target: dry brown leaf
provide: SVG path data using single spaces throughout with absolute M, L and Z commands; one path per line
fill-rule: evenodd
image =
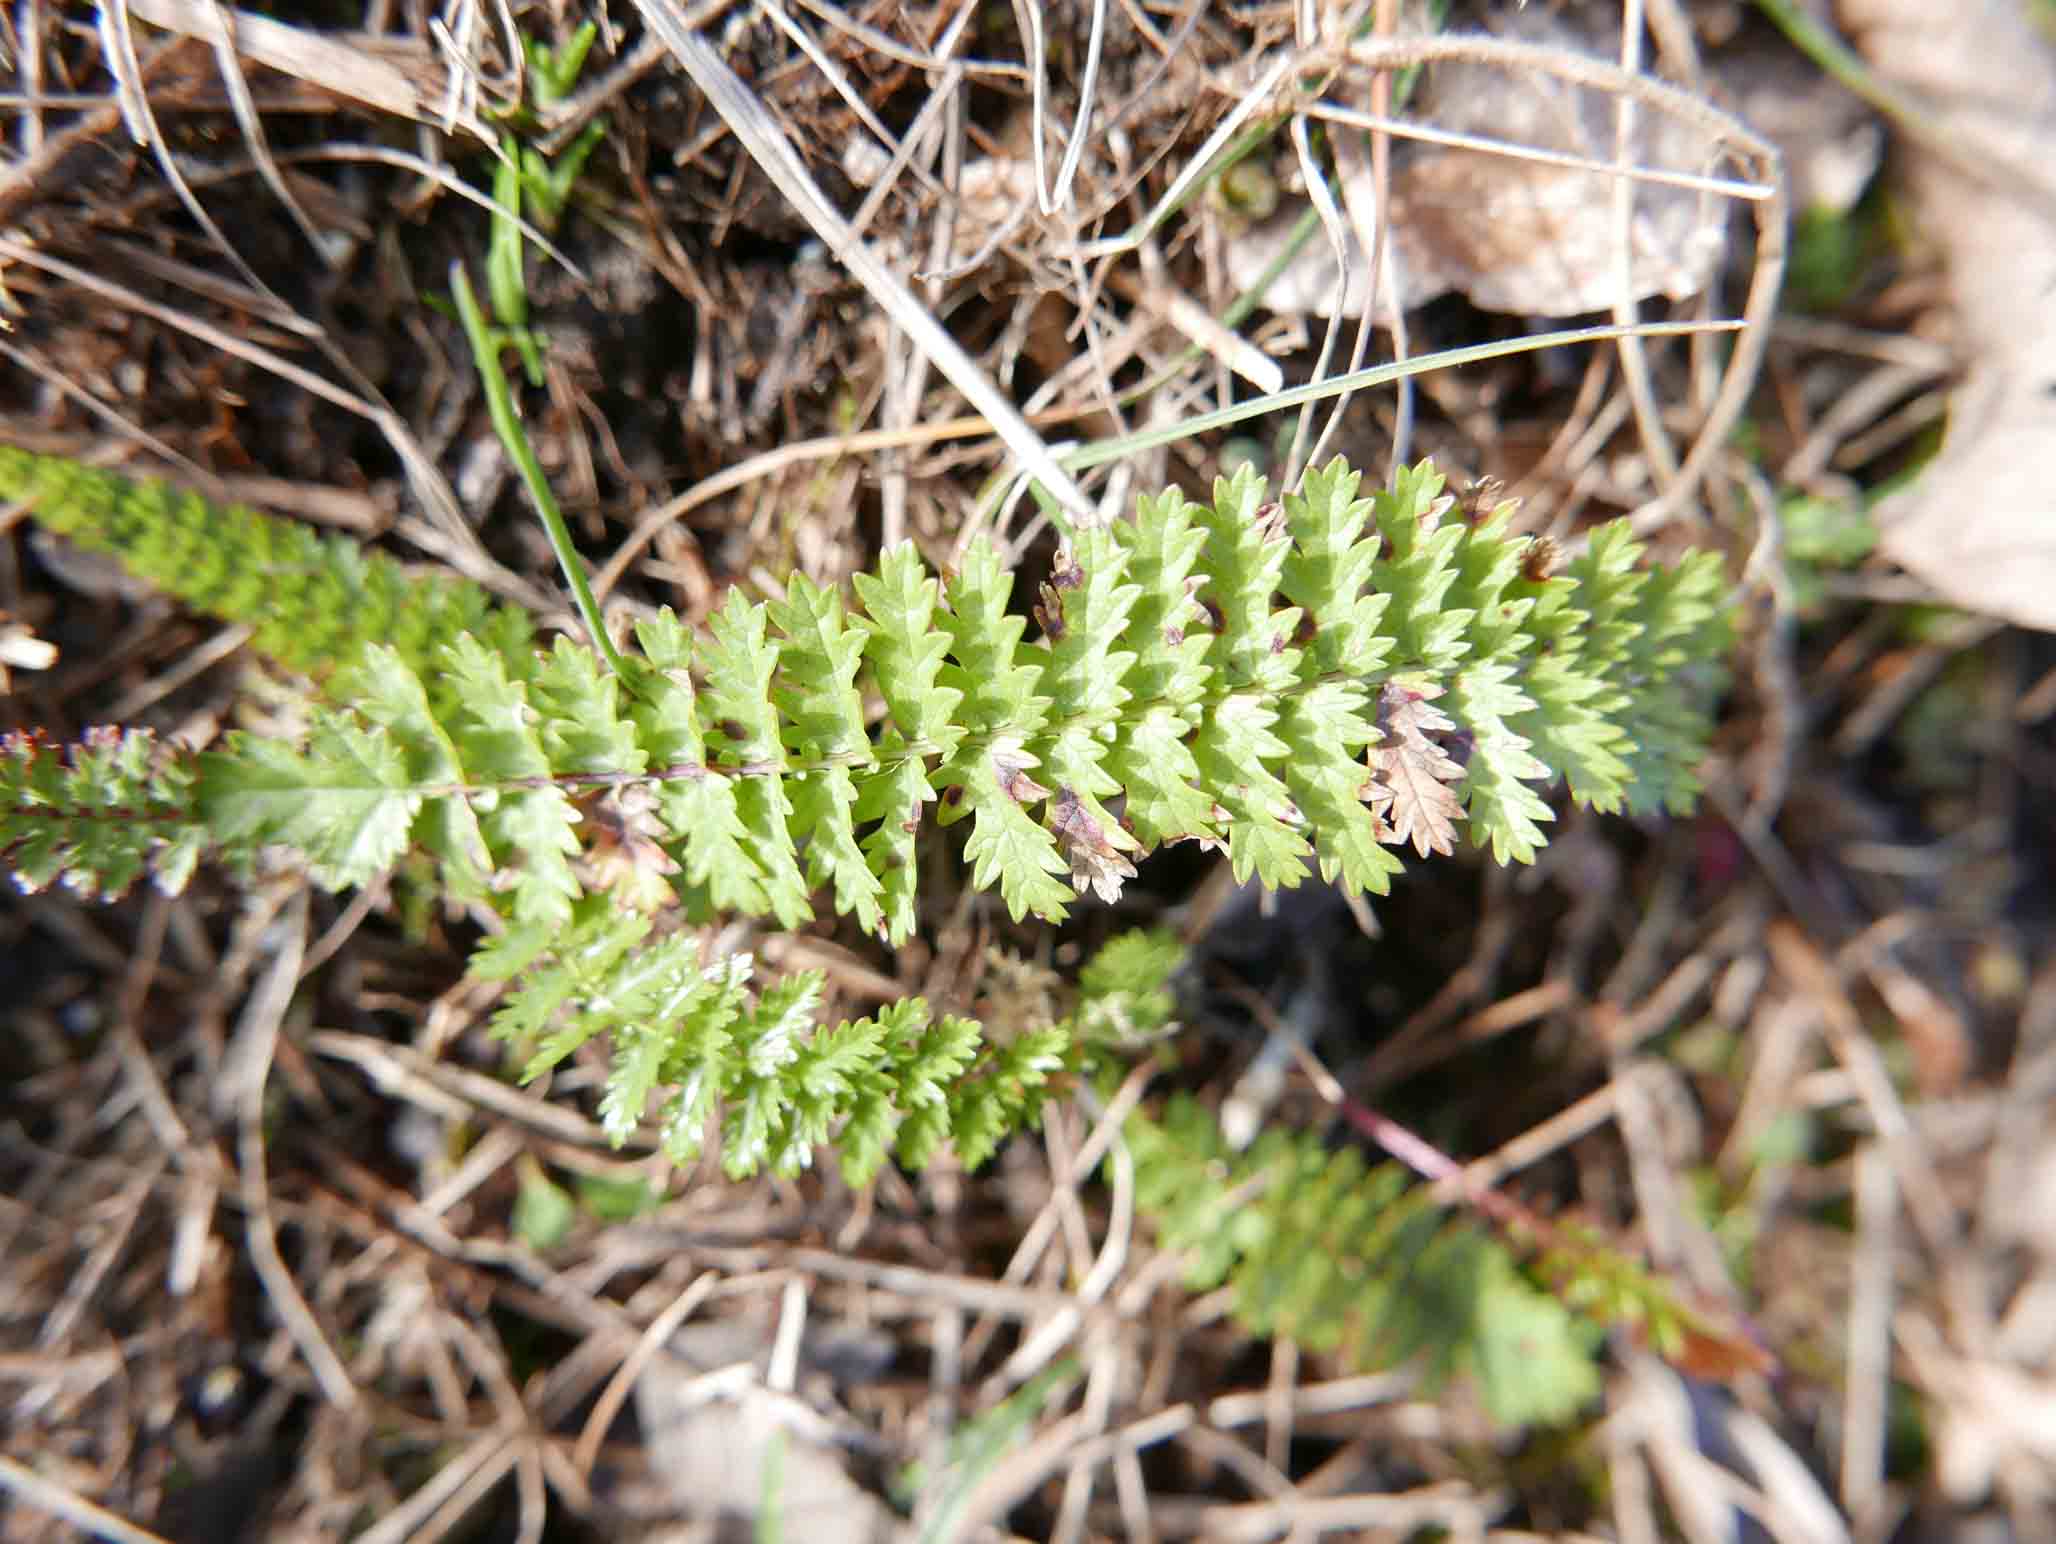
M 1062 602 L 1063 591 L 1077 588 L 1084 583 L 1084 570 L 1076 564 L 1070 548 L 1059 549 L 1049 581 L 1039 587 L 1040 599 L 1032 608 L 1035 621 L 1052 645 L 1062 640 L 1066 631 Z
M 1456 731 L 1457 725 L 1428 699 L 1441 695 L 1442 688 L 1427 683 L 1408 685 L 1389 680 L 1380 691 L 1379 725 L 1385 737 L 1369 751 L 1374 779 L 1366 793 L 1375 815 L 1389 823 L 1395 843 L 1411 843 L 1420 857 L 1453 852 L 1463 810 L 1453 785 L 1461 781 L 1465 770 L 1431 734 Z
M 1941 11 L 1924 0 L 1843 0 L 1842 21 L 1879 76 L 1925 104 L 1954 155 L 1915 140 L 1902 146 L 1906 180 L 1920 211 L 1919 230 L 1944 251 L 1966 373 L 1953 395 L 1946 443 L 1915 486 L 1883 502 L 1877 512 L 1884 552 L 1960 607 L 2040 629 L 2056 630 L 2056 309 L 2056 187 L 2048 150 L 2056 143 L 2056 47 L 2033 27 L 2020 0 L 1977 0 Z M 1966 175 L 1965 158 L 1989 175 Z
M 1457 725 L 1441 710 L 1433 706 L 1433 699 L 1443 695 L 1444 687 L 1431 682 L 1404 683 L 1389 679 L 1380 690 L 1378 725 L 1386 734 L 1420 738 L 1432 733 L 1456 731 Z
M 1060 788 L 1051 801 L 1047 823 L 1057 840 L 1059 850 L 1071 867 L 1071 883 L 1081 894 L 1089 889 L 1109 904 L 1119 899 L 1125 879 L 1135 877 L 1137 870 L 1121 850 L 1138 846 L 1120 827 L 1100 818 L 1070 787 Z
M 670 1504 L 689 1518 L 740 1525 L 743 1535 L 772 1506 L 790 1536 L 818 1544 L 895 1544 L 912 1533 L 881 1500 L 852 1480 L 837 1424 L 797 1397 L 765 1387 L 747 1363 L 752 1351 L 760 1363 L 769 1360 L 769 1344 L 748 1348 L 715 1371 L 698 1372 L 695 1364 L 674 1355 L 654 1358 L 635 1383 L 636 1407 L 648 1452 L 650 1475 Z
M 400 118 L 430 123 L 436 119 L 434 78 L 443 73 L 424 47 L 406 40 L 363 35 L 334 36 L 286 24 L 248 10 L 228 10 L 197 0 L 127 0 L 134 17 L 187 36 L 211 38 L 225 22 L 229 27 L 239 56 Z M 470 114 L 462 126 L 474 127 Z M 480 128 L 479 138 L 491 136 Z
M 1609 309 L 1621 297 L 1615 270 L 1614 178 L 1606 173 L 1518 159 L 1508 154 L 1440 145 L 1404 145 L 1394 159 L 1391 175 L 1390 269 L 1381 280 L 1381 321 L 1395 280 L 1402 311 L 1455 290 L 1483 309 L 1519 315 L 1557 317 Z M 1418 114 L 1440 129 L 1611 164 L 1615 155 L 1615 108 L 1610 95 L 1538 73 L 1514 74 L 1499 66 L 1446 60 L 1430 69 Z M 1629 235 L 1631 296 L 1684 299 L 1702 290 L 1726 250 L 1725 208 L 1690 189 L 1648 183 L 1638 187 Z M 1279 314 L 1362 316 L 1369 279 L 1371 228 L 1348 232 L 1350 285 L 1343 294 L 1332 253 L 1324 242 L 1310 243 L 1265 292 L 1265 307 Z M 1638 114 L 1630 152 L 1637 166 L 1701 175 L 1719 163 L 1714 140 L 1704 127 L 1646 107 Z M 1579 26 L 1575 15 L 1537 10 L 1498 17 L 1494 27 L 1510 37 L 1604 60 L 1617 56 L 1617 39 Z M 1283 248 L 1303 205 L 1295 203 L 1227 244 L 1227 271 L 1234 286 L 1248 289 Z M 1378 205 L 1368 156 L 1340 158 L 1342 194 L 1355 226 Z

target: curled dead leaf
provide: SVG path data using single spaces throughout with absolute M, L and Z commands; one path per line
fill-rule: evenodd
M 1927 104 L 1940 140 L 1907 143 L 1897 158 L 1920 214 L 1919 227 L 1943 251 L 1965 373 L 1952 393 L 1946 442 L 1916 484 L 1882 502 L 1875 512 L 1883 551 L 1959 607 L 2040 629 L 2056 631 L 2056 524 L 2050 520 L 2056 465 L 2056 290 L 2056 184 L 2047 149 L 2056 139 L 2056 48 L 2015 0 L 1977 0 L 1953 11 L 1945 25 L 1918 0 L 1844 0 L 1841 14 L 1853 40 L 1880 76 Z
M 989 755 L 999 789 L 1016 803 L 1027 804 L 1049 797 L 1050 790 L 1040 785 L 1027 775 L 1027 769 L 1040 765 L 1038 759 L 1021 748 L 1017 741 L 1003 740 L 994 747 Z
M 1137 850 L 1139 843 L 1116 823 L 1101 817 L 1094 807 L 1068 787 L 1060 787 L 1051 801 L 1046 823 L 1056 838 L 1060 852 L 1070 865 L 1072 884 L 1081 894 L 1089 890 L 1109 904 L 1119 899 L 1124 881 L 1138 872 L 1122 850 Z
M 1453 852 L 1463 809 L 1453 785 L 1462 781 L 1465 769 L 1433 735 L 1457 730 L 1456 723 L 1429 701 L 1443 690 L 1432 683 L 1405 684 L 1387 680 L 1380 692 L 1378 722 L 1384 738 L 1369 749 L 1369 800 L 1373 813 L 1390 827 L 1389 841 L 1402 845 L 1410 842 L 1420 857 Z

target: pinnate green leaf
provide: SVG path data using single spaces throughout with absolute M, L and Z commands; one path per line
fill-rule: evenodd
M 423 790 L 455 790 L 464 786 L 466 774 L 456 741 L 432 706 L 423 680 L 396 650 L 374 647 L 362 651 L 351 668 L 350 685 L 363 717 L 387 731 L 401 751 L 409 781 Z M 470 799 L 445 791 L 441 796 L 426 799 L 413 830 L 414 840 L 440 863 L 443 881 L 453 895 L 467 900 L 483 897 L 494 864 Z
M 768 905 L 784 926 L 795 927 L 812 916 L 807 884 L 797 862 L 795 838 L 790 828 L 792 802 L 781 775 L 788 767 L 779 722 L 771 698 L 771 683 L 779 659 L 779 645 L 768 637 L 765 608 L 748 604 L 738 589 L 731 588 L 724 608 L 710 619 L 710 639 L 698 654 L 706 685 L 702 723 L 713 731 L 709 744 L 715 765 L 734 771 L 735 812 L 756 856 Z
M 1302 614 L 1296 606 L 1273 612 L 1271 602 L 1280 587 L 1291 545 L 1281 506 L 1267 502 L 1265 481 L 1245 464 L 1232 478 L 1216 479 L 1213 505 L 1200 507 L 1200 519 L 1207 532 L 1204 563 L 1210 575 L 1198 598 L 1215 623 L 1216 635 L 1206 660 L 1224 691 L 1249 691 L 1274 696 L 1294 684 L 1299 652 L 1289 646 Z
M 853 582 L 864 611 L 854 622 L 866 633 L 865 656 L 902 745 L 932 746 L 946 756 L 960 735 L 956 712 L 963 693 L 938 682 L 952 636 L 934 624 L 941 587 L 925 568 L 912 542 L 901 542 L 881 553 L 877 575 L 858 574 Z
M 1338 458 L 1326 467 L 1309 470 L 1301 490 L 1285 496 L 1284 514 L 1293 545 L 1280 571 L 1280 588 L 1310 622 L 1313 638 L 1308 647 L 1313 670 L 1321 675 L 1345 674 L 1360 679 L 1380 666 L 1393 641 L 1377 631 L 1389 597 L 1369 588 L 1380 549 L 1374 500 L 1357 498 L 1360 477 Z
M 1029 816 L 1025 807 L 1045 799 L 1051 791 L 1035 782 L 1030 773 L 1037 763 L 1016 738 L 1010 736 L 995 741 L 987 751 L 963 752 L 939 774 L 951 791 L 943 800 L 942 824 L 969 814 L 974 822 L 964 851 L 972 869 L 972 884 L 982 889 L 996 887 L 1016 920 L 1031 913 L 1053 921 L 1062 919 L 1073 894 L 1058 876 L 1069 873 L 1052 833 Z
M 1375 495 L 1375 511 L 1384 546 L 1371 575 L 1377 590 L 1391 597 L 1377 625 L 1395 641 L 1385 661 L 1391 670 L 1443 674 L 1453 669 L 1468 650 L 1467 631 L 1475 616 L 1470 610 L 1445 606 L 1445 598 L 1460 574 L 1454 559 L 1467 533 L 1460 520 L 1447 518 L 1454 501 L 1442 495 L 1443 478 L 1426 463 L 1398 472 L 1393 490 Z
M 1353 681 L 1323 680 L 1293 700 L 1277 725 L 1279 737 L 1288 748 L 1285 781 L 1295 803 L 1316 835 L 1316 852 L 1323 879 L 1341 882 L 1350 893 L 1386 893 L 1390 879 L 1403 865 L 1383 842 L 1386 831 L 1365 801 L 1373 776 L 1360 756 L 1376 734 L 1363 688 Z
M 193 767 L 161 746 L 148 731 L 97 728 L 67 749 L 18 732 L 0 736 L 0 848 L 20 888 L 32 893 L 60 880 L 83 896 L 118 897 L 147 872 L 165 894 L 182 890 L 209 835 L 191 816 Z
M 623 703 L 620 678 L 604 671 L 598 654 L 559 636 L 552 651 L 544 658 L 526 692 L 541 731 L 541 740 L 549 767 L 557 774 L 636 774 L 648 767 L 648 754 Z
M 302 853 L 316 881 L 332 889 L 367 884 L 408 850 L 411 828 L 424 794 L 409 775 L 403 751 L 384 729 L 366 726 L 345 713 L 318 713 L 304 749 L 246 733 L 232 736 L 225 750 L 204 759 L 196 792 L 198 817 L 214 837 L 227 846 L 249 848 L 265 843 L 280 843 Z
M 464 759 L 470 781 L 486 787 L 476 801 L 480 824 L 498 864 L 510 872 L 516 920 L 563 921 L 582 890 L 571 865 L 581 846 L 572 828 L 578 817 L 565 791 L 556 781 L 522 682 L 509 676 L 505 661 L 469 637 L 457 640 L 445 653 L 445 672 L 457 703 L 452 715 L 452 736 Z
M 1194 757 L 1205 785 L 1224 809 L 1231 866 L 1238 883 L 1254 877 L 1269 888 L 1292 888 L 1302 880 L 1312 848 L 1298 829 L 1288 787 L 1268 767 L 1288 755 L 1290 747 L 1275 731 L 1278 715 L 1258 693 L 1240 693 L 1215 703 L 1194 744 Z
M 315 710 L 299 743 L 234 736 L 200 760 L 138 739 L 88 740 L 69 760 L 23 741 L 0 756 L 0 843 L 20 881 L 117 890 L 145 874 L 179 883 L 206 838 L 238 856 L 270 843 L 298 849 L 324 884 L 365 883 L 414 850 L 436 859 L 444 891 L 497 913 L 504 930 L 480 951 L 479 973 L 516 983 L 495 1020 L 544 1071 L 602 1035 L 613 1042 L 601 1122 L 623 1141 L 660 1096 L 666 1148 L 690 1158 L 718 1118 L 730 1169 L 797 1168 L 824 1139 L 841 1145 L 847 1171 L 868 1176 L 890 1151 L 923 1162 L 948 1146 L 975 1160 L 1029 1117 L 1070 1053 L 1068 1040 L 1013 1036 L 1000 1046 L 916 1003 L 828 1031 L 813 1025 L 820 988 L 794 976 L 752 991 L 747 962 L 708 966 L 675 912 L 809 918 L 815 893 L 896 945 L 915 932 L 923 816 L 967 821 L 968 878 L 1020 916 L 1062 917 L 1077 890 L 1114 898 L 1144 852 L 1186 838 L 1224 847 L 1236 876 L 1292 886 L 1312 867 L 1352 888 L 1382 890 L 1401 844 L 1446 851 L 1462 829 L 1503 860 L 1532 858 L 1551 814 L 1540 786 L 1562 776 L 1574 798 L 1606 808 L 1686 808 L 1727 641 L 1723 577 L 1713 556 L 1647 569 L 1626 526 L 1600 528 L 1561 576 L 1502 507 L 1459 514 L 1425 463 L 1371 495 L 1337 462 L 1276 502 L 1247 470 L 1195 505 L 1172 490 L 1143 500 L 1133 521 L 1081 531 L 1025 605 L 992 543 L 977 539 L 941 582 L 904 543 L 842 594 L 796 577 L 767 605 L 732 587 L 703 634 L 666 612 L 644 619 L 617 673 L 568 640 L 537 657 L 524 621 L 469 585 L 418 586 L 395 565 L 294 525 L 0 451 L 0 475 L 149 571 L 173 574 L 184 599 L 242 617 L 268 606 L 258 643 L 326 679 L 348 706 Z M 1416 1268 L 1457 1272 L 1463 1248 L 1397 1205 L 1374 1226 L 1340 1180 L 1328 1224 L 1361 1222 L 1395 1247 L 1423 1228 Z M 1265 1266 L 1265 1313 L 1329 1304 L 1334 1284 L 1302 1250 Z M 1352 1335 L 1406 1337 L 1424 1309 L 1373 1291 L 1355 1305 Z M 1250 1253 L 1247 1218 L 1227 1223 Z

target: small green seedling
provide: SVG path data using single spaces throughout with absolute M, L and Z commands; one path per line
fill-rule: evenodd
M 522 42 L 529 73 L 530 94 L 537 109 L 546 111 L 568 97 L 574 88 L 598 31 L 596 24 L 589 19 L 558 49 L 524 34 Z
M 495 314 L 520 357 L 528 383 L 538 387 L 545 381 L 539 342 L 527 325 L 529 306 L 525 276 L 525 241 L 520 224 L 524 214 L 544 232 L 553 232 L 569 202 L 573 186 L 606 132 L 605 119 L 594 119 L 554 161 L 532 146 L 520 143 L 511 132 L 503 134 L 494 182 L 494 211 L 487 258 L 487 287 Z M 560 49 L 523 37 L 533 108 L 545 111 L 569 96 L 598 31 L 587 21 Z M 512 115 L 525 122 L 534 116 L 526 106 Z

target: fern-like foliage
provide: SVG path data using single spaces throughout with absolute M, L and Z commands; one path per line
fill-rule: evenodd
M 1624 527 L 1608 528 L 1564 575 L 1550 576 L 1505 507 L 1476 522 L 1459 514 L 1425 464 L 1369 498 L 1339 461 L 1276 504 L 1252 472 L 1219 482 L 1206 505 L 1167 491 L 1062 550 L 1028 620 L 996 551 L 982 541 L 940 577 L 906 544 L 887 552 L 847 597 L 797 577 L 766 604 L 732 590 L 702 636 L 667 612 L 643 621 L 618 673 L 567 639 L 537 654 L 522 622 L 467 585 L 411 580 L 395 565 L 266 517 L 12 452 L 0 452 L 0 490 L 189 600 L 257 626 L 259 647 L 326 680 L 301 744 L 237 734 L 197 760 L 107 741 L 73 755 L 27 740 L 7 747 L 0 845 L 28 885 L 56 878 L 117 890 L 147 869 L 173 888 L 190 872 L 199 837 L 232 857 L 283 844 L 327 886 L 364 884 L 405 858 L 432 866 L 445 893 L 496 911 L 507 927 L 482 968 L 522 974 L 504 1026 L 559 1056 L 593 1034 L 614 1039 L 608 1127 L 622 1136 L 663 1088 L 665 1141 L 682 1154 L 718 1105 L 732 1165 L 782 1164 L 840 1123 L 868 1167 L 886 1150 L 982 1149 L 1034 1100 L 951 1104 L 951 1079 L 1031 1090 L 1053 1070 L 1060 1046 L 1009 1047 L 989 1069 L 963 1030 L 907 1008 L 812 1039 L 797 1031 L 811 998 L 714 983 L 679 944 L 644 938 L 645 915 L 681 902 L 689 915 L 744 913 L 798 926 L 823 902 L 897 945 L 915 930 L 919 833 L 963 821 L 971 884 L 996 890 L 1013 915 L 1059 919 L 1082 890 L 1113 899 L 1143 853 L 1182 840 L 1224 851 L 1238 878 L 1289 887 L 1315 870 L 1355 891 L 1387 889 L 1401 845 L 1446 852 L 1464 832 L 1503 859 L 1531 860 L 1550 814 L 1540 786 L 1565 775 L 1575 798 L 1607 808 L 1683 807 L 1727 637 L 1716 558 L 1645 570 Z
M 1601 1328 L 1529 1280 L 1504 1242 L 1433 1204 L 1428 1190 L 1395 1164 L 1368 1166 L 1357 1148 L 1327 1149 L 1316 1134 L 1269 1130 L 1244 1153 L 1230 1152 L 1210 1111 L 1182 1095 L 1158 1118 L 1132 1117 L 1123 1132 L 1135 1164 L 1138 1211 L 1152 1219 L 1162 1243 L 1187 1255 L 1186 1283 L 1197 1291 L 1231 1286 L 1237 1320 L 1253 1333 L 1289 1337 L 1312 1350 L 1335 1353 L 1363 1371 L 1414 1363 L 1433 1382 L 1468 1375 L 1493 1417 L 1509 1424 L 1562 1422 L 1597 1394 Z
M 789 975 L 751 995 L 752 960 L 739 954 L 707 964 L 687 934 L 655 935 L 650 919 L 591 898 L 578 903 L 568 926 L 525 925 L 492 941 L 473 959 L 473 973 L 487 979 L 527 978 L 493 1019 L 494 1034 L 530 1049 L 523 1079 L 547 1072 L 597 1034 L 611 1038 L 612 1069 L 599 1114 L 617 1144 L 635 1133 L 651 1098 L 668 1090 L 659 1120 L 666 1153 L 683 1164 L 698 1155 L 711 1120 L 720 1118 L 723 1167 L 736 1178 L 767 1168 L 788 1175 L 810 1164 L 815 1147 L 833 1140 L 849 1183 L 867 1184 L 888 1155 L 918 1170 L 949 1142 L 965 1163 L 980 1164 L 1009 1133 L 1036 1115 L 1072 1056 L 1073 1037 L 1061 1027 L 1044 1026 L 1001 1045 L 985 1040 L 977 1023 L 950 1015 L 936 1021 L 923 998 L 902 999 L 874 1017 L 816 1028 L 825 981 L 818 971 Z
M 1606 1329 L 1621 1329 L 1666 1356 L 1766 1372 L 1773 1364 L 1741 1329 L 1682 1301 L 1676 1286 L 1589 1228 L 1559 1223 L 1508 1224 L 1502 1233 L 1437 1206 L 1429 1188 L 1394 1163 L 1370 1164 L 1356 1146 L 1333 1147 L 1317 1134 L 1271 1130 L 1239 1152 L 1225 1138 L 1213 1114 L 1195 1099 L 1179 1095 L 1159 1114 L 1133 1113 L 1122 1130 L 1135 1175 L 1137 1209 L 1165 1246 L 1186 1256 L 1186 1284 L 1199 1291 L 1230 1287 L 1237 1321 L 1254 1334 L 1288 1336 L 1311 1349 L 1336 1353 L 1362 1371 L 1412 1364 L 1433 1384 L 1457 1375 L 1469 1378 L 1489 1412 L 1506 1425 L 1559 1423 L 1573 1418 L 1599 1390 L 1597 1361 Z M 1175 1025 L 1171 979 L 1184 960 L 1184 946 L 1168 931 L 1133 931 L 1113 938 L 1080 971 L 1077 1009 L 1063 1027 L 1078 1039 L 1078 1059 L 1110 1085 L 1134 1048 Z
M 532 625 L 523 611 L 496 604 L 482 588 L 464 581 L 409 574 L 400 564 L 341 535 L 322 536 L 306 526 L 234 504 L 218 504 L 154 479 L 131 479 L 61 458 L 0 445 L 0 499 L 28 501 L 37 520 L 87 549 L 111 555 L 136 577 L 197 610 L 253 628 L 253 647 L 295 671 L 320 678 L 349 661 L 371 640 L 393 647 L 416 670 L 432 671 L 436 651 L 469 634 L 513 661 L 532 648 Z
M 1174 840 L 1224 849 L 1238 877 L 1294 886 L 1313 868 L 1354 890 L 1384 891 L 1398 866 L 1393 844 L 1446 852 L 1461 829 L 1503 858 L 1531 860 L 1550 814 L 1537 789 L 1561 771 L 1576 798 L 1607 808 L 1684 807 L 1724 639 L 1718 563 L 1703 554 L 1670 569 L 1634 570 L 1637 544 L 1610 527 L 1566 576 L 1523 573 L 1529 540 L 1505 534 L 1506 510 L 1476 525 L 1451 517 L 1437 477 L 1423 468 L 1367 501 L 1339 462 L 1277 506 L 1249 472 L 1218 484 L 1212 506 L 1169 493 L 1144 501 L 1135 521 L 1085 533 L 1045 584 L 1033 642 L 1010 604 L 1011 577 L 983 544 L 939 580 L 904 546 L 858 583 L 854 606 L 800 578 L 768 606 L 731 593 L 703 638 L 666 613 L 637 627 L 641 649 L 615 677 L 568 641 L 536 659 L 470 635 L 440 650 L 432 674 L 395 647 L 363 651 L 303 747 L 238 738 L 198 768 L 197 796 L 211 830 L 232 841 L 282 841 L 307 853 L 328 883 L 361 883 L 416 845 L 443 863 L 452 892 L 506 891 L 520 920 L 562 921 L 590 883 L 577 826 L 588 805 L 647 790 L 639 818 L 679 869 L 687 899 L 796 924 L 812 915 L 816 892 L 897 944 L 914 928 L 911 841 L 925 821 L 968 821 L 972 883 L 997 889 L 1013 914 L 1059 919 L 1081 888 L 1113 897 L 1138 854 Z M 868 725 L 867 690 L 883 712 Z
M 94 728 L 74 747 L 57 747 L 29 734 L 0 736 L 0 847 L 20 888 L 32 892 L 60 881 L 83 895 L 120 895 L 148 872 L 172 892 L 182 887 L 212 840 L 193 814 L 192 758 L 169 752 L 147 731 Z
M 1106 1071 L 1171 1025 L 1175 940 L 1130 933 L 1088 962 L 1073 1018 L 999 1039 L 914 997 L 827 1028 L 818 972 L 755 983 L 747 956 L 710 960 L 666 912 L 745 913 L 798 925 L 822 902 L 895 943 L 916 927 L 919 834 L 964 820 L 971 883 L 996 890 L 1014 914 L 1059 918 L 1082 890 L 1113 898 L 1141 855 L 1178 840 L 1223 850 L 1238 877 L 1284 887 L 1315 871 L 1354 890 L 1384 891 L 1406 845 L 1427 856 L 1467 835 L 1502 859 L 1530 860 L 1545 838 L 1548 781 L 1602 810 L 1686 807 L 1728 636 L 1713 557 L 1646 569 L 1625 526 L 1604 527 L 1561 576 L 1510 525 L 1512 506 L 1463 518 L 1425 464 L 1369 498 L 1339 462 L 1276 504 L 1250 473 L 1219 483 L 1205 506 L 1168 491 L 1063 550 L 1028 619 L 989 544 L 940 577 L 903 544 L 843 595 L 798 578 L 763 605 L 732 591 L 702 637 L 667 612 L 643 622 L 618 674 L 569 640 L 538 654 L 528 621 L 467 583 L 411 577 L 389 560 L 253 512 L 0 447 L 0 494 L 195 606 L 253 626 L 255 645 L 323 687 L 299 744 L 240 734 L 200 757 L 135 730 L 95 730 L 71 748 L 18 734 L 0 741 L 0 851 L 20 884 L 116 895 L 146 875 L 175 892 L 207 852 L 239 860 L 284 845 L 327 886 L 362 884 L 406 858 L 429 864 L 445 892 L 499 918 L 472 972 L 514 984 L 492 1022 L 538 1078 L 596 1039 L 610 1060 L 598 1118 L 617 1143 L 639 1131 L 654 1102 L 660 1143 L 683 1163 L 717 1130 L 727 1173 L 794 1172 L 831 1143 L 850 1183 L 865 1184 L 889 1157 L 917 1169 L 946 1148 L 976 1165 L 1071 1076 Z M 1598 1322 L 1629 1323 L 1662 1348 L 1701 1332 L 1663 1284 L 1600 1242 L 1565 1236 L 1526 1269 L 1504 1241 L 1438 1210 L 1402 1172 L 1278 1131 L 1235 1153 L 1203 1107 L 1183 1098 L 1125 1127 L 1142 1207 L 1202 1289 L 1229 1283 L 1243 1323 L 1376 1368 L 1404 1362 L 1473 1379 L 1488 1409 L 1507 1423 L 1565 1420 L 1594 1394 Z

